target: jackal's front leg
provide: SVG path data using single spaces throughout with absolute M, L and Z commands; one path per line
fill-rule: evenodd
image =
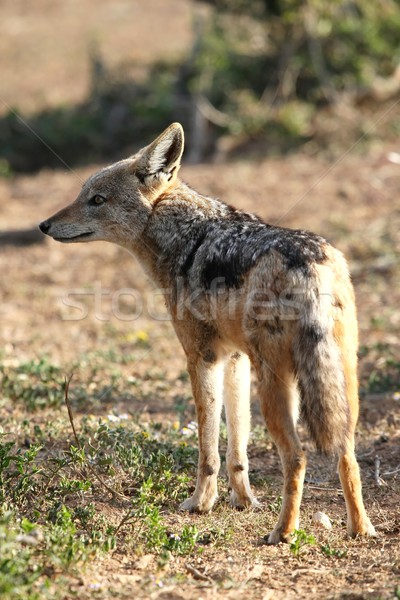
M 217 497 L 217 478 L 220 466 L 220 461 L 218 449 L 219 430 L 223 390 L 223 362 L 217 359 L 216 355 L 212 351 L 204 353 L 205 357 L 197 355 L 188 357 L 188 369 L 191 380 L 197 415 L 199 442 L 199 456 L 197 480 L 196 487 L 193 495 L 181 504 L 181 509 L 193 512 L 208 512 L 212 507 Z
M 224 401 L 228 433 L 227 468 L 229 480 L 230 494 L 230 504 L 237 508 L 243 508 L 247 506 L 258 506 L 259 504 L 253 495 L 250 486 L 248 474 L 248 468 L 247 447 L 250 430 L 250 362 L 248 356 L 239 352 L 235 352 L 226 360 L 225 367 Z

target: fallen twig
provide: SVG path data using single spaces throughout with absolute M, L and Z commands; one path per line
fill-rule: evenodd
M 121 520 L 115 529 L 114 534 L 115 535 L 119 532 L 121 528 L 129 522 L 130 522 L 131 518 L 136 521 L 138 519 L 137 518 L 134 514 L 132 509 L 129 509 L 122 519 Z M 136 535 L 138 535 L 143 528 L 144 524 L 142 520 L 135 531 Z
M 375 468 L 374 472 L 375 480 L 376 485 L 379 486 L 386 485 L 386 483 L 380 476 L 380 465 L 381 461 L 379 456 L 377 454 L 375 457 L 374 465 L 375 463 Z
M 189 564 L 186 564 L 185 567 L 188 572 L 193 575 L 194 578 L 211 583 L 213 583 L 213 580 L 209 577 L 203 574 L 197 569 Z
M 399 473 L 400 473 L 400 466 L 396 468 L 396 469 L 384 472 L 384 473 L 381 474 L 385 476 L 393 475 Z
M 297 576 L 298 575 L 308 573 L 319 574 L 326 573 L 328 569 L 322 568 L 323 569 L 311 568 L 300 568 L 296 569 L 291 572 L 291 576 L 292 578 Z
M 342 490 L 341 490 L 338 488 L 330 487 L 326 487 L 313 485 L 307 484 L 307 488 L 321 491 L 330 491 L 335 492 L 339 494 L 342 494 Z
M 76 432 L 72 410 L 69 399 L 68 395 L 70 383 L 73 377 L 73 373 L 67 378 L 65 378 L 65 389 L 64 398 L 66 406 L 67 406 L 68 414 L 74 437 L 79 450 L 83 451 L 83 448 L 80 442 Z M 90 463 L 86 461 L 86 465 L 89 470 L 96 478 L 106 490 L 110 492 L 114 497 L 116 496 L 125 500 L 129 499 L 123 494 L 115 490 L 107 484 L 90 464 Z

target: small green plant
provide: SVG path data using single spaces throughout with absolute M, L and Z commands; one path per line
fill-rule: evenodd
M 48 407 L 56 407 L 60 406 L 63 400 L 63 376 L 60 368 L 52 364 L 45 358 L 41 358 L 22 363 L 16 367 L 10 367 L 0 363 L 0 376 L 2 379 L 2 392 L 3 400 L 8 401 L 22 403 L 31 411 Z
M 306 546 L 314 545 L 316 542 L 315 538 L 312 534 L 308 534 L 304 529 L 300 529 L 293 532 L 291 541 L 290 546 L 290 550 L 293 555 L 297 558 L 299 558 L 301 553 Z
M 33 445 L 27 450 L 18 449 L 15 453 L 15 446 L 14 442 L 0 443 L 0 503 L 5 501 L 7 492 L 7 497 L 15 503 L 23 503 L 27 501 L 30 496 L 36 492 L 37 488 L 37 476 L 42 471 L 37 460 L 37 456 L 42 447 L 38 444 Z
M 45 549 L 44 553 L 48 559 L 47 564 L 51 564 L 55 568 L 60 568 L 64 571 L 68 571 L 72 566 L 85 564 L 88 560 L 99 552 L 103 550 L 107 551 L 115 547 L 115 538 L 112 536 L 104 536 L 99 532 L 84 532 L 78 534 L 74 518 L 73 512 L 63 505 L 58 508 L 54 523 L 47 528 L 45 534 Z
M 96 514 L 96 507 L 92 502 L 84 506 L 79 506 L 74 509 L 74 516 L 80 523 L 83 528 L 87 528 L 92 521 Z
M 162 440 L 163 431 L 159 429 L 154 435 L 144 430 L 134 431 L 121 426 L 115 427 L 101 421 L 96 428 L 86 425 L 85 432 L 89 438 L 88 443 L 87 454 L 91 461 L 95 463 L 109 474 L 115 474 L 119 470 L 123 471 L 125 480 L 129 479 L 129 487 L 136 490 L 145 485 L 151 485 L 153 501 L 162 504 L 174 503 L 184 500 L 189 480 L 187 470 L 195 464 L 195 450 L 183 442 L 176 444 Z
M 1 544 L 0 567 L 0 597 L 4 600 L 37 600 L 46 596 L 40 593 L 42 587 L 43 592 L 47 583 L 46 579 L 42 580 L 41 587 L 37 581 L 43 576 L 43 570 L 36 560 L 35 555 L 35 547 L 32 545 L 23 545 L 21 536 L 26 533 L 31 533 L 35 526 L 26 520 L 19 526 L 16 522 L 13 513 L 9 511 L 3 513 L 3 515 L 0 510 L 0 536 Z M 28 524 L 33 526 L 29 528 Z
M 279 514 L 281 510 L 282 506 L 282 502 L 283 500 L 282 496 L 278 496 L 272 503 L 268 504 L 268 508 L 271 512 L 275 514 Z
M 332 548 L 329 543 L 327 543 L 322 545 L 321 544 L 320 548 L 323 554 L 328 557 L 341 558 L 345 558 L 347 555 L 347 550 L 343 550 L 337 549 Z
M 26 518 L 18 519 L 15 513 L 4 509 L 4 505 L 0 509 L 0 539 L 1 543 L 0 564 L 0 599 L 5 600 L 40 600 L 44 598 L 53 598 L 49 585 L 51 575 L 61 570 L 65 573 L 82 567 L 87 561 L 100 552 L 112 550 L 115 546 L 115 538 L 111 535 L 97 531 L 89 532 L 78 532 L 76 526 L 73 513 L 65 506 L 61 505 L 58 510 L 54 522 L 48 521 L 42 526 L 30 521 Z
M 205 546 L 212 544 L 217 545 L 221 545 L 227 542 L 231 539 L 235 529 L 231 526 L 226 527 L 222 527 L 217 525 L 214 525 L 205 531 L 202 531 L 198 538 L 198 544 Z
M 40 600 L 54 597 L 53 581 L 57 576 L 57 592 L 63 592 L 68 581 L 101 553 L 112 551 L 119 542 L 136 554 L 152 552 L 163 565 L 174 556 L 188 555 L 203 550 L 198 541 L 199 533 L 195 525 L 170 526 L 164 518 L 163 511 L 167 506 L 174 507 L 186 496 L 190 472 L 198 460 L 194 442 L 183 440 L 180 432 L 162 424 L 147 424 L 141 427 L 133 418 L 97 420 L 92 417 L 84 418 L 78 430 L 78 442 L 74 445 L 64 442 L 68 438 L 61 418 L 55 429 L 53 419 L 42 423 L 40 415 L 18 422 L 16 433 L 0 433 L 0 600 Z M 16 370 L 5 368 L 8 393 L 17 394 L 19 384 L 28 406 L 37 407 L 42 402 L 46 415 L 54 413 L 55 404 L 46 404 L 48 396 L 34 401 L 27 391 L 32 382 L 51 387 L 60 373 L 45 362 L 33 361 Z M 119 495 L 131 500 L 131 508 L 118 526 L 113 518 L 98 510 L 96 490 L 104 483 L 108 495 L 111 488 Z M 57 394 L 62 397 L 63 381 Z M 99 479 L 93 476 L 93 470 L 98 473 Z
M 139 493 L 133 501 L 133 507 L 125 516 L 117 530 L 124 528 L 136 550 L 142 548 L 148 551 L 156 552 L 159 556 L 162 562 L 165 562 L 170 555 L 185 555 L 191 553 L 194 549 L 198 539 L 199 533 L 195 525 L 191 526 L 185 525 L 180 532 L 173 532 L 164 524 L 160 513 L 160 509 L 154 502 L 155 495 L 153 494 L 154 484 L 150 477 L 141 487 Z

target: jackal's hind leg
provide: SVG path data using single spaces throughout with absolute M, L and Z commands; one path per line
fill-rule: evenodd
M 350 412 L 350 431 L 348 437 L 348 441 L 343 451 L 339 453 L 338 467 L 338 471 L 344 494 L 346 504 L 347 516 L 347 532 L 350 537 L 354 537 L 358 535 L 367 536 L 376 536 L 375 530 L 371 522 L 366 513 L 362 496 L 362 490 L 359 467 L 354 452 L 354 436 L 355 428 L 358 416 L 358 383 L 355 368 L 350 368 L 345 355 L 344 359 L 346 383 L 346 389 Z
M 228 357 L 225 364 L 224 399 L 228 436 L 227 465 L 230 493 L 230 503 L 233 507 L 242 508 L 249 506 L 258 506 L 259 504 L 252 494 L 248 476 L 248 468 L 247 447 L 250 429 L 250 363 L 247 355 L 236 352 Z
M 218 450 L 219 428 L 222 405 L 223 387 L 223 361 L 218 359 L 207 361 L 201 356 L 188 356 L 188 369 L 191 380 L 196 409 L 198 424 L 199 448 L 199 455 L 197 479 L 195 490 L 193 495 L 182 503 L 180 509 L 192 512 L 208 512 L 212 507 L 217 497 L 217 479 L 220 466 L 220 460 Z
M 280 542 L 289 542 L 293 531 L 299 527 L 299 514 L 306 464 L 306 459 L 296 429 L 296 425 L 298 410 L 298 399 L 297 390 L 291 374 L 277 368 L 271 369 L 264 367 L 264 376 L 260 384 L 260 393 L 263 412 L 268 429 L 278 450 L 283 468 L 284 481 L 282 506 L 278 521 L 274 529 L 266 538 L 267 544 L 276 544 Z
M 367 536 L 375 536 L 376 532 L 365 510 L 362 494 L 362 490 L 359 467 L 354 452 L 355 445 L 354 441 L 356 425 L 358 418 L 359 408 L 356 343 L 357 336 L 348 325 L 349 321 L 354 325 L 355 320 L 348 319 L 347 326 L 339 320 L 336 321 L 336 338 L 340 344 L 345 378 L 346 397 L 348 403 L 350 420 L 346 446 L 339 452 L 338 471 L 344 494 L 347 513 L 347 531 L 350 538 L 358 535 Z
M 359 469 L 353 449 L 349 449 L 339 456 L 338 470 L 345 498 L 347 513 L 347 532 L 350 537 L 354 537 L 358 535 L 367 536 L 375 536 L 376 532 L 370 520 L 367 515 L 364 507 Z

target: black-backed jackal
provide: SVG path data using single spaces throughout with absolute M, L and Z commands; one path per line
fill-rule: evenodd
M 357 349 L 357 326 L 354 296 L 346 262 L 341 253 L 322 238 L 309 232 L 270 226 L 256 216 L 237 210 L 222 202 L 199 194 L 180 181 L 178 175 L 184 142 L 182 126 L 173 124 L 154 141 L 132 157 L 105 168 L 88 179 L 75 202 L 39 225 L 42 231 L 60 242 L 109 241 L 122 246 L 138 257 L 151 278 L 163 290 L 174 328 L 186 354 L 196 408 L 199 431 L 199 463 L 195 492 L 180 507 L 185 510 L 204 512 L 211 510 L 217 496 L 217 480 L 220 464 L 218 448 L 220 414 L 224 402 L 228 432 L 227 467 L 232 507 L 257 505 L 249 484 L 247 448 L 250 426 L 250 364 L 257 375 L 262 410 L 270 433 L 279 451 L 284 473 L 283 503 L 278 522 L 266 540 L 270 543 L 288 541 L 292 532 L 299 526 L 299 515 L 306 461 L 296 429 L 297 420 L 301 414 L 317 447 L 324 452 L 336 452 L 339 458 L 338 468 L 347 507 L 347 528 L 350 535 L 375 535 L 363 504 L 359 471 L 354 452 L 354 433 L 358 415 Z

